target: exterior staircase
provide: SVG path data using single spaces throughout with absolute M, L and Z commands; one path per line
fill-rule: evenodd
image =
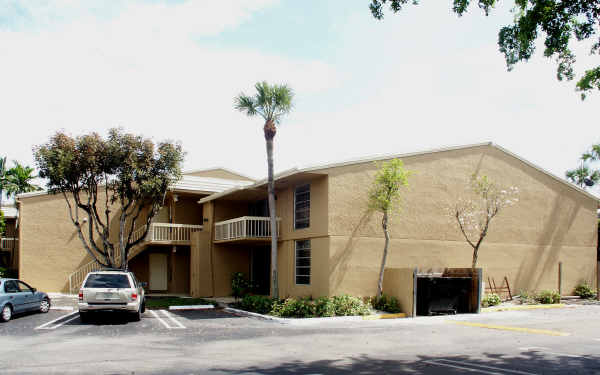
M 165 223 L 150 223 L 150 229 L 145 239 L 129 251 L 128 256 L 128 261 L 145 250 L 147 246 L 151 244 L 168 245 L 191 245 L 191 233 L 203 230 L 202 225 L 175 224 Z M 98 264 L 94 259 L 79 268 L 68 276 L 69 294 L 76 294 L 80 288 L 86 276 L 90 272 L 101 270 L 102 266 Z M 135 241 L 141 237 L 145 230 L 145 225 L 133 231 L 132 240 Z M 118 264 L 121 259 L 121 254 L 117 253 L 115 259 Z

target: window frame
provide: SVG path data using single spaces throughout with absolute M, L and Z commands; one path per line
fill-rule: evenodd
M 311 184 L 309 183 L 303 183 L 305 184 L 296 185 L 294 188 L 294 198 L 293 215 L 294 219 L 293 220 L 294 230 L 300 230 L 310 228 L 310 222 L 311 200 Z M 297 225 L 297 219 L 296 215 L 297 211 L 297 190 L 304 187 L 308 187 L 308 206 L 307 213 L 308 211 L 307 225 L 306 227 L 298 228 Z
M 294 241 L 294 284 L 298 286 L 312 286 L 312 244 L 310 239 L 300 239 Z M 301 259 L 309 259 L 309 266 L 297 266 L 298 254 L 298 242 L 308 242 L 308 248 L 302 248 L 301 250 L 309 250 L 309 257 L 301 257 Z M 304 277 L 308 277 L 308 283 L 298 283 L 297 276 Z M 303 269 L 308 269 L 308 275 L 303 274 L 298 276 L 298 269 L 299 267 Z

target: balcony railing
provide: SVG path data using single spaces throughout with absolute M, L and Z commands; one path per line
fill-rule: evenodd
M 271 226 L 269 217 L 246 216 L 215 223 L 215 241 L 228 241 L 248 239 L 261 239 L 266 240 L 271 238 Z M 277 218 L 277 232 L 279 235 L 280 229 L 280 218 Z
M 18 247 L 18 238 L 1 238 L 0 241 L 0 250 L 5 251 L 7 251 L 15 249 Z
M 172 244 L 183 245 L 191 245 L 191 235 L 193 232 L 202 231 L 203 225 L 174 224 L 166 223 L 151 223 L 148 233 L 144 241 L 140 244 L 130 249 L 128 255 L 129 260 L 145 249 L 144 243 L 153 243 Z M 86 275 L 90 272 L 102 269 L 95 260 L 84 265 L 68 276 L 69 290 L 71 294 L 77 293 Z M 144 235 L 145 225 L 133 232 L 132 237 L 132 241 L 136 241 Z M 116 250 L 116 263 L 120 263 L 121 257 L 120 251 L 117 246 Z
M 203 230 L 203 225 L 176 224 L 162 223 L 150 223 L 150 229 L 145 240 L 149 242 L 160 242 L 184 244 L 191 244 L 191 233 Z M 136 232 L 132 235 L 135 236 Z M 139 235 L 143 234 L 143 232 Z

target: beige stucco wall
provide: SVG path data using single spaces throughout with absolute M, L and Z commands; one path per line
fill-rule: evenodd
M 92 261 L 85 250 L 69 217 L 68 207 L 62 195 L 41 195 L 21 199 L 21 210 L 19 254 L 19 263 L 20 277 L 41 290 L 52 292 L 68 292 L 68 276 L 85 264 Z M 202 224 L 202 208 L 197 202 L 198 197 L 183 195 L 176 204 L 174 215 L 174 223 L 195 224 Z M 169 265 L 171 274 L 177 274 L 177 278 L 171 278 L 172 282 L 169 287 L 172 292 L 185 293 L 189 291 L 188 280 L 182 282 L 183 278 L 189 279 L 189 268 L 182 263 L 189 263 L 189 256 L 181 253 L 171 259 Z M 111 219 L 110 229 L 111 235 L 110 239 L 114 244 L 118 242 L 119 225 L 118 220 Z M 163 207 L 154 219 L 155 222 L 169 222 L 168 207 Z M 113 217 L 119 213 L 118 209 L 115 205 L 112 210 Z M 138 259 L 134 263 L 141 263 L 144 255 L 140 254 Z M 87 224 L 84 224 L 84 236 L 87 232 Z M 103 207 L 103 202 L 99 200 L 98 207 Z M 80 211 L 80 219 L 86 216 Z M 170 205 L 170 197 L 165 201 Z M 170 246 L 168 251 L 173 251 Z M 180 201 L 181 205 L 177 206 Z
M 327 176 L 303 180 L 285 189 L 277 189 L 277 201 L 276 203 L 277 217 L 281 218 L 280 227 L 280 236 L 281 240 L 290 240 L 326 236 L 328 232 L 328 207 L 327 203 L 328 195 L 328 183 Z M 294 229 L 294 203 L 295 187 L 310 184 L 310 222 L 308 228 L 298 229 Z
M 34 287 L 47 292 L 68 292 L 68 276 L 81 266 L 90 261 L 75 228 L 69 218 L 68 209 L 62 195 L 41 195 L 21 200 L 20 209 L 21 220 L 20 225 L 19 262 L 20 278 Z
M 309 296 L 315 298 L 322 296 L 326 296 L 330 294 L 329 285 L 329 237 L 316 237 L 311 239 L 311 272 L 310 285 L 296 285 L 295 280 L 295 241 L 291 240 L 280 242 L 278 254 L 278 262 L 280 297 L 297 296 Z
M 495 278 L 497 283 L 507 275 L 514 291 L 521 289 L 558 289 L 557 274 L 558 261 L 563 261 L 563 291 L 568 294 L 578 282 L 585 280 L 595 285 L 597 229 L 596 209 L 597 202 L 492 146 L 434 153 L 403 158 L 406 168 L 414 172 L 410 179 L 410 186 L 404 193 L 402 211 L 393 215 L 390 233 L 392 238 L 387 267 L 470 267 L 472 251 L 461 235 L 457 226 L 445 215 L 445 206 L 456 201 L 473 173 L 485 174 L 495 181 L 520 188 L 520 200 L 518 204 L 501 212 L 493 222 L 480 250 L 478 266 L 483 267 L 485 281 L 488 276 Z M 373 295 L 376 290 L 376 283 L 384 242 L 381 227 L 381 215 L 367 210 L 367 193 L 377 167 L 372 162 L 329 169 L 329 219 L 331 284 L 330 289 L 331 294 L 348 293 L 359 295 Z
M 412 316 L 416 315 L 414 308 L 414 278 L 415 268 L 387 268 L 384 273 L 383 293 L 389 296 L 396 297 L 403 313 L 407 314 L 407 316 Z
M 190 292 L 193 297 L 202 297 L 213 296 L 213 279 L 211 253 L 211 241 L 210 232 L 204 231 L 192 233 L 191 240 L 192 243 L 190 253 L 190 281 L 191 287 Z

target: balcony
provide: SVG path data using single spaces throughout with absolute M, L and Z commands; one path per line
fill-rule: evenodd
M 215 242 L 247 241 L 248 242 L 252 241 L 267 242 L 271 239 L 271 226 L 269 217 L 245 216 L 215 223 Z M 280 234 L 280 218 L 277 218 L 277 233 Z
M 191 245 L 191 234 L 195 232 L 203 230 L 203 225 L 176 224 L 164 223 L 151 223 L 148 233 L 145 239 L 146 243 L 156 244 Z M 143 235 L 144 228 L 140 228 L 133 233 L 133 240 L 136 240 Z
M 18 238 L 1 238 L 0 241 L 0 251 L 10 251 L 18 248 Z

